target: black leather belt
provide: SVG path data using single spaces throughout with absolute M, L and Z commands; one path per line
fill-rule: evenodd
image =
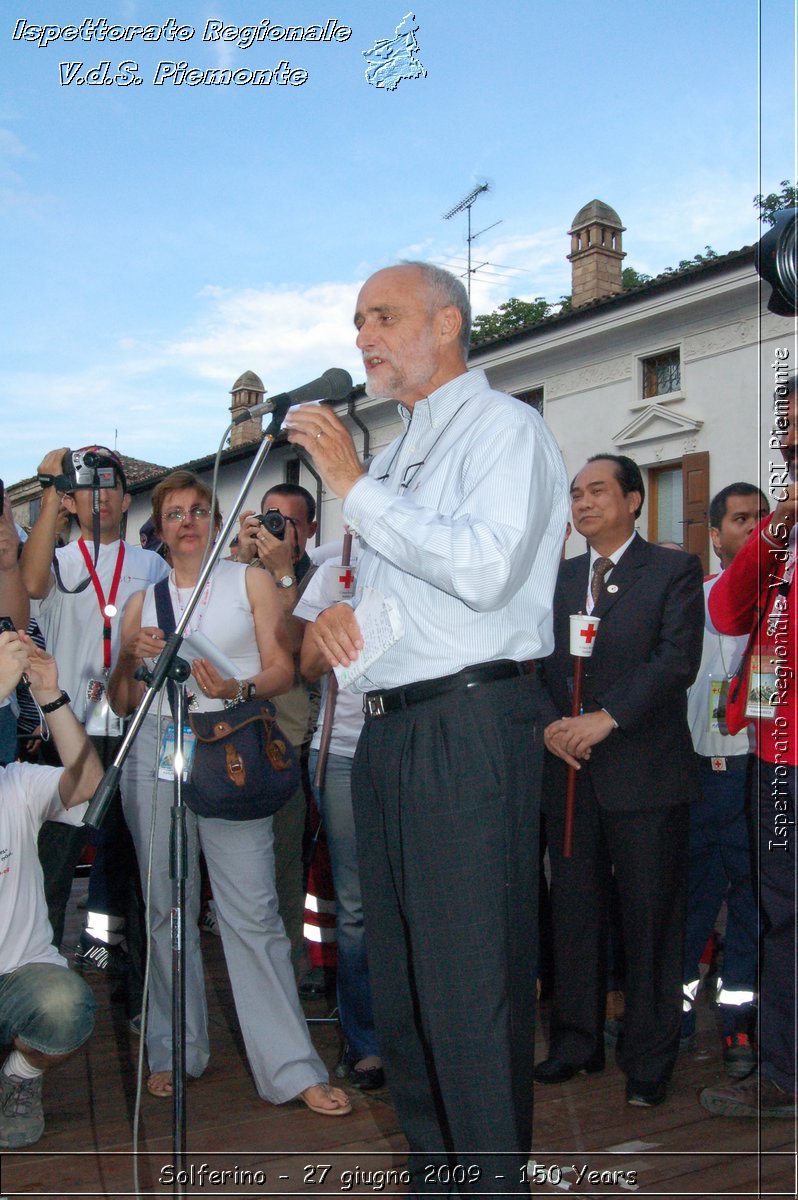
M 363 702 L 363 708 L 366 716 L 379 717 L 443 695 L 450 692 L 471 689 L 481 684 L 512 677 L 526 675 L 534 672 L 536 665 L 535 660 L 520 661 L 508 660 L 500 660 L 465 668 L 457 673 L 401 687 L 366 693 Z

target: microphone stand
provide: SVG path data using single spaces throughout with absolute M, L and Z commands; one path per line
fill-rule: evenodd
M 107 769 L 90 803 L 83 823 L 97 830 L 102 826 L 111 800 L 119 785 L 122 766 L 157 695 L 168 679 L 175 679 L 181 686 L 176 687 L 178 698 L 175 719 L 175 797 L 170 834 L 170 875 L 173 881 L 172 960 L 173 1127 L 172 1144 L 176 1171 L 173 1195 L 186 1196 L 183 1170 L 186 1148 L 185 1087 L 186 1083 L 185 1028 L 185 885 L 187 870 L 185 807 L 182 802 L 182 761 L 185 708 L 183 683 L 190 673 L 188 663 L 178 657 L 185 629 L 198 603 L 210 575 L 224 548 L 252 483 L 271 449 L 288 407 L 287 403 L 274 409 L 271 423 L 259 446 L 236 499 L 172 635 L 167 641 L 149 676 L 146 690 L 131 720 L 113 762 Z
M 174 785 L 174 804 L 171 810 L 170 839 L 170 877 L 172 881 L 172 951 L 171 955 L 172 983 L 173 1129 L 173 1152 L 175 1163 L 175 1195 L 185 1195 L 185 1186 L 181 1181 L 185 1179 L 186 1131 L 186 1049 L 185 1026 L 186 1017 L 185 962 L 185 907 L 188 864 L 186 821 L 186 809 L 182 793 L 184 722 L 186 718 L 186 691 L 185 682 L 189 673 L 188 665 L 184 663 L 186 671 L 181 682 L 175 688 L 174 720 L 175 724 Z M 177 658 L 175 664 L 185 661 Z

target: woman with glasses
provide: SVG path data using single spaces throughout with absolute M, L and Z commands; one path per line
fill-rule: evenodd
M 186 889 L 186 1067 L 188 1076 L 200 1077 L 209 1059 L 207 1016 L 198 924 L 200 898 L 199 849 L 206 857 L 238 1017 L 259 1095 L 276 1105 L 296 1097 L 321 1115 L 342 1116 L 352 1109 L 343 1091 L 329 1086 L 326 1070 L 310 1041 L 290 962 L 290 948 L 278 911 L 274 879 L 272 817 L 239 822 L 199 816 L 187 811 L 189 872 Z M 270 575 L 224 559 L 214 567 L 184 634 L 200 630 L 235 666 L 235 676 L 225 677 L 208 661 L 195 657 L 187 687 L 190 710 L 213 711 L 244 698 L 273 696 L 291 687 L 294 670 L 281 606 Z M 169 826 L 174 784 L 156 776 L 172 713 L 159 717 L 153 705 L 122 774 L 123 808 L 138 854 L 152 947 L 147 1026 L 148 1092 L 161 1098 L 172 1094 L 170 877 L 169 872 Z M 177 624 L 200 574 L 212 519 L 209 488 L 192 473 L 180 469 L 159 482 L 152 496 L 155 532 L 169 549 L 172 566 L 168 589 Z M 144 693 L 144 684 L 134 677 L 137 669 L 157 657 L 166 642 L 157 618 L 153 586 L 131 597 L 124 612 L 120 655 L 108 686 L 113 709 L 124 716 L 132 712 Z M 212 517 L 216 536 L 222 519 L 218 507 Z M 153 794 L 157 786 L 153 832 Z

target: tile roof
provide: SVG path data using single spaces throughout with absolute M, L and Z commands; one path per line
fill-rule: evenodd
M 739 250 L 691 264 L 680 270 L 667 271 L 647 282 L 606 297 L 591 301 L 562 313 L 553 314 L 506 334 L 498 335 L 480 342 L 471 348 L 471 356 L 503 344 L 509 344 L 532 333 L 571 321 L 576 321 L 613 307 L 619 307 L 647 296 L 682 287 L 702 275 L 706 276 L 749 263 L 753 266 L 755 249 L 752 245 Z

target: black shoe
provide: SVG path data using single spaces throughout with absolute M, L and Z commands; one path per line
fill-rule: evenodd
M 564 1082 L 581 1073 L 588 1074 L 593 1074 L 601 1072 L 606 1064 L 603 1048 L 594 1053 L 589 1059 L 580 1064 L 571 1064 L 554 1057 L 550 1057 L 537 1064 L 533 1071 L 533 1079 L 537 1082 L 545 1084 L 555 1084 Z
M 317 999 L 325 997 L 329 993 L 335 991 L 335 972 L 327 968 L 312 967 L 298 985 L 299 996 L 304 999 Z
M 667 1081 L 663 1079 L 655 1081 L 644 1081 L 629 1079 L 626 1086 L 626 1102 L 632 1106 L 653 1107 L 660 1105 L 665 1101 L 667 1093 Z
M 350 1085 L 362 1091 L 370 1091 L 385 1087 L 385 1074 L 382 1066 L 363 1069 L 351 1068 L 347 1077 Z
M 80 936 L 74 954 L 74 962 L 77 970 L 104 975 L 108 978 L 121 978 L 128 974 L 129 956 L 121 945 L 110 945 L 94 938 L 85 931 Z

